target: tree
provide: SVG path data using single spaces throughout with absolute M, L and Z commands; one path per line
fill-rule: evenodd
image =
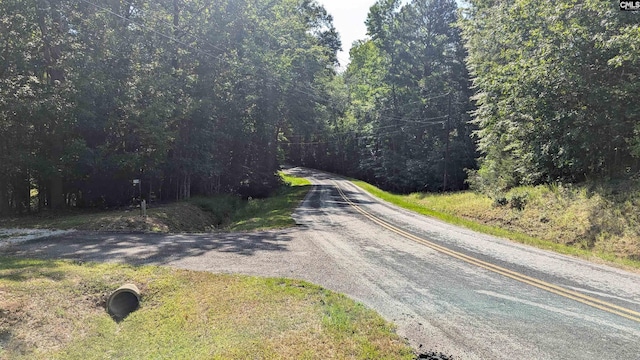
M 402 6 L 400 1 L 380 0 L 372 7 L 367 22 L 370 40 L 358 43 L 351 51 L 352 61 L 345 75 L 345 80 L 350 92 L 351 102 L 349 112 L 358 122 L 359 161 L 360 175 L 385 188 L 401 192 L 460 189 L 464 187 L 464 168 L 473 168 L 475 155 L 467 113 L 471 108 L 469 100 L 468 76 L 464 62 L 465 51 L 462 47 L 459 31 L 451 25 L 456 21 L 456 6 L 454 1 L 414 1 Z
M 638 70 L 633 63 L 637 57 L 621 46 L 626 33 L 637 26 L 637 15 L 619 12 L 615 3 L 591 0 L 554 3 L 519 0 L 511 2 L 471 1 L 472 8 L 461 24 L 469 53 L 468 63 L 474 77 L 478 107 L 474 120 L 479 127 L 480 150 L 485 153 L 480 176 L 503 187 L 551 181 L 578 181 L 595 176 L 614 176 L 633 167 L 631 146 L 633 130 L 638 121 L 638 106 L 628 101 L 627 91 L 637 91 Z
M 155 2 L 111 0 L 105 2 L 57 0 L 31 0 L 23 2 L 9 0 L 0 2 L 2 33 L 11 35 L 0 38 L 0 134 L 0 213 L 27 211 L 36 208 L 70 206 L 119 206 L 129 204 L 139 195 L 167 199 L 187 199 L 192 195 L 225 192 L 264 196 L 277 185 L 278 156 L 282 142 L 301 135 L 299 131 L 327 123 L 330 116 L 329 105 L 317 101 L 329 96 L 340 42 L 329 14 L 316 1 L 276 0 L 203 1 L 163 0 Z M 131 179 L 143 178 L 143 195 L 131 187 Z M 38 202 L 32 204 L 31 191 L 38 191 Z

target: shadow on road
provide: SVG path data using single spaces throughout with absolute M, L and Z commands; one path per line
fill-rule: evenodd
M 181 234 L 141 234 L 78 232 L 58 237 L 50 238 L 13 245 L 0 250 L 0 254 L 5 255 L 36 258 L 57 258 L 90 261 L 104 261 L 123 262 L 136 265 L 145 264 L 164 264 L 184 258 L 200 256 L 210 251 L 227 252 L 247 256 L 251 256 L 260 251 L 270 251 L 277 252 L 288 251 L 287 245 L 292 239 L 289 230 L 280 231 L 241 233 Z
M 288 246 L 296 229 L 285 229 L 275 231 L 227 233 L 187 234 L 143 234 L 99 232 L 78 232 L 12 245 L 0 249 L 0 255 L 39 258 L 57 258 L 90 261 L 108 261 L 135 264 L 154 264 L 161 265 L 187 258 L 197 257 L 211 251 L 233 253 L 243 256 L 252 256 L 257 252 L 288 252 Z M 309 225 L 320 222 L 327 216 L 327 209 L 335 208 L 353 211 L 348 203 L 343 200 L 334 184 L 314 185 L 309 198 L 293 213 L 299 225 Z M 333 175 L 309 171 L 303 168 L 294 168 L 287 171 L 296 176 L 312 176 L 316 179 L 333 180 Z M 345 189 L 343 191 L 356 205 L 369 203 L 356 193 Z

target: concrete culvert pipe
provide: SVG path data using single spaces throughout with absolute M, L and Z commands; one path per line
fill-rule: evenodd
M 120 287 L 109 296 L 107 303 L 107 311 L 118 321 L 123 319 L 139 307 L 140 297 L 140 292 L 136 285 L 132 284 L 125 284 Z

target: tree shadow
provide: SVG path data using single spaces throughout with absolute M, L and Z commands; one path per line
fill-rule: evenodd
M 96 232 L 78 232 L 41 240 L 37 240 L 14 245 L 1 250 L 4 254 L 19 257 L 72 259 L 86 261 L 110 261 L 123 262 L 135 265 L 150 264 L 164 264 L 184 258 L 200 256 L 210 251 L 233 253 L 245 256 L 251 256 L 258 252 L 268 251 L 273 252 L 288 251 L 288 244 L 292 239 L 291 230 L 280 231 L 227 233 L 221 232 L 202 234 L 140 234 Z
M 350 202 L 356 205 L 365 205 L 374 204 L 377 202 L 369 200 L 362 199 L 364 190 L 361 191 L 361 192 L 343 189 L 342 188 L 342 192 Z M 350 204 L 345 201 L 340 197 L 341 198 L 341 202 L 345 204 L 346 206 L 350 206 Z M 337 190 L 336 188 L 336 192 L 337 194 Z M 372 195 L 368 195 L 366 196 L 370 196 Z
M 20 282 L 37 278 L 44 278 L 55 281 L 60 281 L 65 279 L 66 275 L 64 271 L 56 270 L 60 267 L 55 263 L 42 261 L 30 261 L 18 258 L 1 256 L 0 259 L 0 279 L 16 282 Z
M 589 228 L 582 245 L 590 250 L 597 246 L 603 248 L 607 251 L 614 253 L 618 256 L 636 261 L 640 260 L 640 211 L 640 181 L 628 179 L 608 179 L 610 180 L 593 181 L 582 185 L 586 190 L 586 197 L 590 198 L 597 195 L 600 199 L 600 206 L 592 207 L 589 212 Z

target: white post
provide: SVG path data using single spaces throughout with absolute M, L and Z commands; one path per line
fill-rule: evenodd
M 143 199 L 141 202 L 141 211 L 142 215 L 146 218 L 147 215 L 146 210 L 146 200 Z

